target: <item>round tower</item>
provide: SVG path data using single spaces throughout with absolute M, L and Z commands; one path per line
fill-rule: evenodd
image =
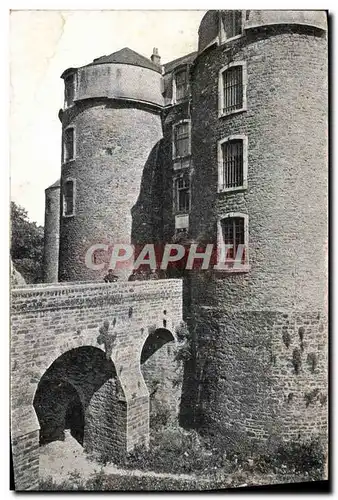
M 325 432 L 327 421 L 327 359 L 326 300 L 327 278 L 326 270 L 328 150 L 327 143 L 327 62 L 326 13 L 322 11 L 251 11 L 210 11 L 202 20 L 199 32 L 199 52 L 192 69 L 192 155 L 194 164 L 190 232 L 195 241 L 234 246 L 235 254 L 228 253 L 228 257 L 234 257 L 240 245 L 245 246 L 238 270 L 231 266 L 224 270 L 193 272 L 191 280 L 192 326 L 196 337 L 198 389 L 195 394 L 200 424 L 220 436 L 245 435 L 253 439 L 273 439 L 277 436 L 289 439 L 309 438 L 313 432 Z
M 131 211 L 138 198 L 143 170 L 149 156 L 162 136 L 160 113 L 162 106 L 162 97 L 160 91 L 161 68 L 158 53 L 149 60 L 126 47 L 113 54 L 96 59 L 91 64 L 77 69 L 70 68 L 61 75 L 65 82 L 65 108 L 60 114 L 63 136 L 61 187 L 62 194 L 59 270 L 60 281 L 99 280 L 108 272 L 112 244 L 130 244 L 132 223 Z M 121 269 L 114 273 L 126 279 L 131 270 Z M 92 254 L 93 245 L 108 245 L 109 251 L 104 246 Z
M 60 181 L 58 180 L 45 190 L 45 213 L 44 236 L 44 262 L 43 266 L 44 282 L 49 283 L 53 283 L 58 281 L 59 248 L 60 220 Z

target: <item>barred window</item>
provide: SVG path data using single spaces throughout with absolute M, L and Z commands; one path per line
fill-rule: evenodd
M 238 187 L 243 186 L 243 140 L 239 139 L 228 141 L 222 144 L 223 171 L 222 188 L 224 189 Z
M 186 69 L 178 71 L 175 75 L 176 97 L 176 101 L 179 101 L 187 97 L 188 93 L 188 78 L 187 71 Z
M 65 162 L 71 160 L 75 158 L 75 150 L 74 133 L 74 129 L 72 128 L 67 128 L 64 132 L 64 160 Z
M 65 83 L 65 107 L 68 107 L 72 105 L 74 101 L 75 93 L 75 74 L 71 74 L 65 78 L 64 85 Z
M 223 241 L 224 245 L 231 245 L 227 253 L 227 257 L 231 259 L 235 259 L 237 251 L 238 245 L 245 245 L 245 230 L 244 217 L 228 217 L 221 221 L 223 237 Z M 244 248 L 243 259 L 245 259 L 245 250 Z
M 189 212 L 190 206 L 190 185 L 189 176 L 185 175 L 176 179 L 175 183 L 176 185 L 176 211 L 178 212 L 185 213 Z
M 178 124 L 174 126 L 174 157 L 184 157 L 190 155 L 190 131 L 189 122 L 184 122 Z
M 65 216 L 69 216 L 74 215 L 74 211 L 75 207 L 74 202 L 74 195 L 75 187 L 74 180 L 68 180 L 64 183 L 63 196 L 63 215 Z
M 241 34 L 242 32 L 242 12 L 237 10 L 230 10 L 222 13 L 222 21 L 223 27 L 225 34 L 225 40 Z
M 233 66 L 223 72 L 222 76 L 223 80 L 223 113 L 228 113 L 243 108 L 243 69 L 242 65 L 236 65 L 238 66 Z

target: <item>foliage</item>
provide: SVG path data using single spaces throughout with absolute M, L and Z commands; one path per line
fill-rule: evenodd
M 58 484 L 51 477 L 40 482 L 39 491 L 103 491 L 188 491 L 199 490 L 203 489 L 203 483 L 198 481 L 194 478 L 188 479 L 184 479 L 172 477 L 142 476 L 137 475 L 109 474 L 105 474 L 103 470 L 93 473 L 87 480 L 82 480 L 81 485 L 75 485 L 70 478 Z
M 305 393 L 304 398 L 306 402 L 306 407 L 313 403 L 318 399 L 319 393 L 319 389 L 317 388 L 307 393 Z
M 316 353 L 312 352 L 308 354 L 307 358 L 307 362 L 309 365 L 312 373 L 314 372 L 317 365 L 318 361 Z
M 185 322 L 182 321 L 176 328 L 175 331 L 178 342 L 178 346 L 176 349 L 175 361 L 179 362 L 184 362 L 189 361 L 192 357 L 192 336 Z
M 302 364 L 301 355 L 300 349 L 296 348 L 293 350 L 292 361 L 292 363 L 294 367 L 294 370 L 296 374 L 299 374 L 300 369 Z
M 44 239 L 43 228 L 35 223 L 30 221 L 26 210 L 12 201 L 11 204 L 11 248 L 10 253 L 15 267 L 23 276 L 27 283 L 35 283 L 42 282 L 43 260 L 43 241 Z
M 203 440 L 196 432 L 178 428 L 161 430 L 151 442 L 151 451 L 135 450 L 124 462 L 124 468 L 136 470 L 147 470 L 165 472 L 171 476 L 161 477 L 155 475 L 127 474 L 123 471 L 112 474 L 106 473 L 103 468 L 95 472 L 85 481 L 75 470 L 59 485 L 51 478 L 40 482 L 40 491 L 71 491 L 75 490 L 102 491 L 184 491 L 220 489 L 239 486 L 244 484 L 251 485 L 307 481 L 323 479 L 325 452 L 323 445 L 319 438 L 304 442 L 297 441 L 281 444 L 271 453 L 267 454 L 263 446 L 252 453 L 239 442 L 230 454 L 219 448 L 210 448 L 212 441 Z M 190 474 L 190 478 L 177 476 L 178 473 Z
M 287 348 L 290 346 L 291 342 L 291 337 L 288 331 L 283 331 L 282 338 L 284 343 Z
M 151 400 L 150 423 L 150 427 L 152 431 L 157 431 L 164 427 L 168 424 L 170 416 L 170 409 L 166 403 L 161 401 L 155 398 Z

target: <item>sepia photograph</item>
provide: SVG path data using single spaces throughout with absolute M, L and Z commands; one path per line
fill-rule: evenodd
M 329 58 L 330 14 L 325 10 L 11 10 L 9 14 L 10 150 L 10 438 L 11 489 L 17 491 L 96 491 L 165 492 L 260 491 L 266 487 L 292 491 L 329 491 L 329 335 L 328 244 L 329 221 Z

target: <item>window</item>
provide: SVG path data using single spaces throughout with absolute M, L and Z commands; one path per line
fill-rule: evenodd
M 242 66 L 234 66 L 223 73 L 223 113 L 228 113 L 235 110 L 243 108 L 243 93 L 242 70 Z
M 239 136 L 231 136 L 219 141 L 218 144 L 218 192 L 230 191 L 247 188 L 247 160 L 248 144 L 247 137 L 241 135 Z
M 181 213 L 185 213 L 189 212 L 190 208 L 190 180 L 188 174 L 180 177 L 175 180 L 176 200 L 176 211 Z
M 233 247 L 228 250 L 228 256 L 233 259 L 235 258 L 238 246 L 239 245 L 244 245 L 245 241 L 244 236 L 244 218 L 238 217 L 231 218 L 227 218 L 222 220 L 223 241 L 224 245 L 230 245 Z
M 66 162 L 75 158 L 75 142 L 74 140 L 75 136 L 74 132 L 74 128 L 66 128 L 64 132 L 64 162 Z
M 224 116 L 236 112 L 246 110 L 246 81 L 247 77 L 246 72 L 246 64 L 244 63 L 231 63 L 220 71 L 219 82 L 219 116 Z
M 233 38 L 242 34 L 242 11 L 234 10 L 228 10 L 230 11 L 225 11 L 221 13 L 222 28 L 222 32 L 221 39 L 223 41 Z
M 65 106 L 66 108 L 72 105 L 74 101 L 75 93 L 75 74 L 70 74 L 70 75 L 66 77 L 64 81 L 65 87 Z
M 63 195 L 63 215 L 67 217 L 68 216 L 73 216 L 75 212 L 75 181 L 71 179 L 67 179 L 64 184 Z
M 223 269 L 233 271 L 248 271 L 248 215 L 239 213 L 229 213 L 222 219 L 218 221 L 218 250 L 220 269 Z M 239 267 L 235 267 L 235 263 L 240 265 Z
M 176 72 L 174 78 L 175 85 L 174 100 L 176 102 L 178 102 L 184 99 L 188 96 L 188 75 L 187 70 L 186 68 Z
M 174 125 L 173 131 L 174 138 L 173 151 L 173 158 L 184 157 L 190 155 L 190 121 L 184 121 Z

